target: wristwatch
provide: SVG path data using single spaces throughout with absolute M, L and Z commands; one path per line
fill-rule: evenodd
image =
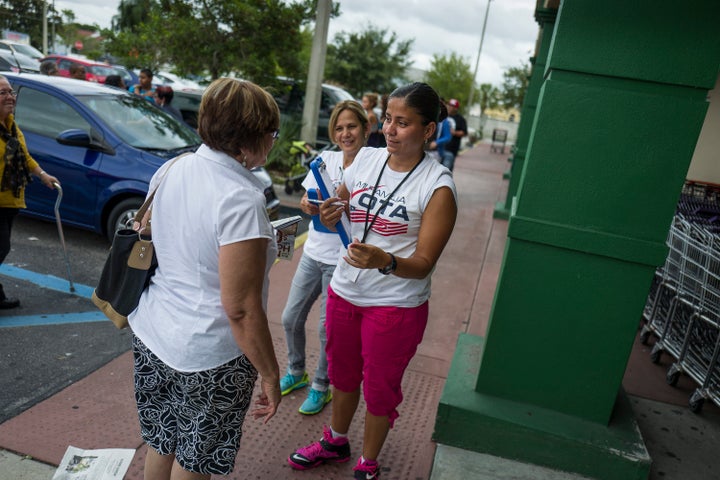
M 388 275 L 392 273 L 396 270 L 397 266 L 397 262 L 395 257 L 392 253 L 386 252 L 390 256 L 391 260 L 390 264 L 382 268 L 377 269 L 379 272 L 384 275 Z

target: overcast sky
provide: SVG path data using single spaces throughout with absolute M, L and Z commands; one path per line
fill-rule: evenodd
M 433 55 L 450 55 L 453 51 L 463 57 L 473 70 L 476 62 L 484 18 L 489 0 L 458 0 L 446 2 L 439 0 L 340 0 L 341 16 L 330 21 L 328 42 L 332 40 L 337 32 L 360 32 L 369 24 L 396 34 L 399 40 L 415 39 L 410 53 L 415 67 L 426 70 L 430 67 Z M 476 80 L 481 83 L 501 84 L 503 71 L 509 67 L 518 66 L 532 56 L 539 27 L 533 16 L 536 0 L 490 0 L 488 20 Z M 60 11 L 67 9 L 72 10 L 80 23 L 95 24 L 109 29 L 112 16 L 116 15 L 119 0 L 55 0 L 55 7 Z

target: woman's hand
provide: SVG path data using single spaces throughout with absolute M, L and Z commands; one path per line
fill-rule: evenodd
M 323 225 L 332 231 L 336 231 L 335 226 L 341 219 L 342 212 L 346 210 L 347 203 L 338 197 L 331 197 L 323 202 L 319 209 L 320 219 Z
M 300 202 L 300 207 L 302 211 L 308 215 L 318 215 L 320 211 L 318 205 L 309 201 L 307 194 L 304 194 Z
M 251 414 L 255 419 L 262 418 L 265 425 L 275 414 L 281 401 L 281 396 L 279 380 L 269 381 L 262 377 L 261 382 L 261 392 L 255 403 L 256 407 L 252 409 Z
M 51 189 L 55 189 L 55 182 L 59 185 L 61 185 L 58 179 L 54 176 L 50 175 L 43 171 L 42 170 L 38 176 L 38 177 L 45 186 Z
M 379 269 L 387 266 L 391 260 L 389 254 L 380 248 L 370 244 L 362 243 L 355 237 L 352 243 L 348 246 L 347 253 L 343 258 L 349 264 L 354 267 L 364 269 Z

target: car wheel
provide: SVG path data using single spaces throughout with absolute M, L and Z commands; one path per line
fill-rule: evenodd
M 111 242 L 117 230 L 127 227 L 129 221 L 130 221 L 134 218 L 137 212 L 145 200 L 141 197 L 135 197 L 126 199 L 117 204 L 111 211 L 106 222 L 106 230 L 108 238 Z

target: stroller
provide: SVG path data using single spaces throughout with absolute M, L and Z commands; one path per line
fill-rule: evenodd
M 286 178 L 284 190 L 286 194 L 290 195 L 294 192 L 299 192 L 303 189 L 302 184 L 309 171 L 309 166 L 312 161 L 326 151 L 334 150 L 337 148 L 334 144 L 330 144 L 317 151 L 313 146 L 306 142 L 301 140 L 291 142 L 289 152 L 295 159 L 295 163 L 290 171 L 290 175 Z

